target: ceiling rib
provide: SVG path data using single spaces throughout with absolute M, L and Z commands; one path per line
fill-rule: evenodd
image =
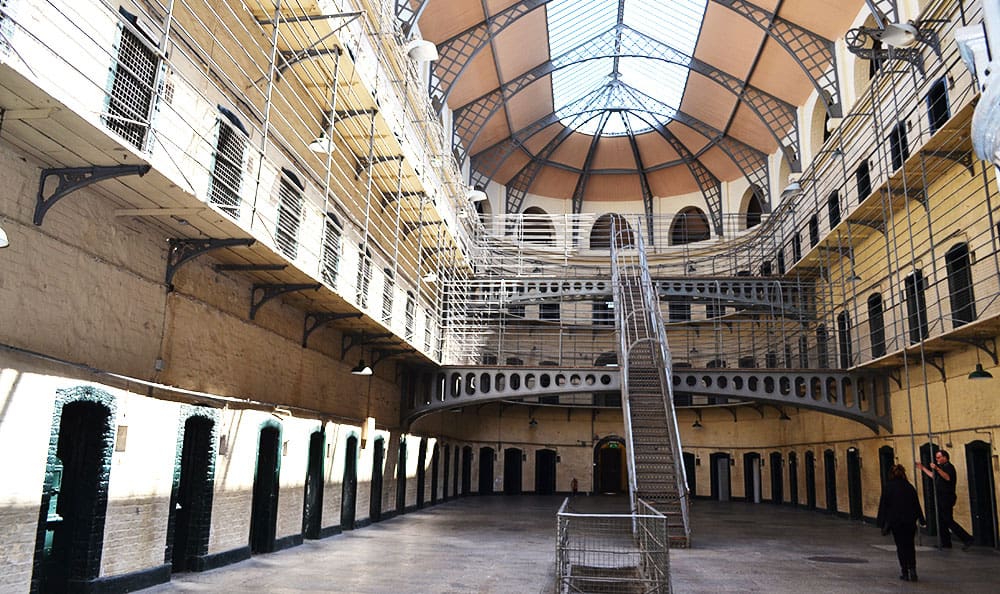
M 591 139 L 590 146 L 586 155 L 581 174 L 579 176 L 574 191 L 572 199 L 572 214 L 578 214 L 582 213 L 583 197 L 587 183 L 589 179 L 593 162 L 596 152 L 598 142 L 610 116 L 611 112 L 605 110 L 601 115 L 601 119 L 598 125 L 597 130 Z
M 641 156 L 629 118 L 622 115 L 622 117 L 626 130 L 640 180 L 643 203 L 649 244 L 652 246 L 654 242 L 653 207 L 653 197 Z
M 729 9 L 755 24 L 784 49 L 797 62 L 811 82 L 826 106 L 829 117 L 842 117 L 842 106 L 839 94 L 839 87 L 834 42 L 745 0 L 710 0 Z
M 785 154 L 793 171 L 800 171 L 800 145 L 797 114 L 793 106 L 765 92 L 750 86 L 744 81 L 708 64 L 677 51 L 667 45 L 623 25 L 613 30 L 605 31 L 554 59 L 543 63 L 502 85 L 493 91 L 455 110 L 453 120 L 455 156 L 462 163 L 486 125 L 507 102 L 520 92 L 541 78 L 555 71 L 584 61 L 613 57 L 620 51 L 626 56 L 647 57 L 685 66 L 709 78 L 739 98 L 763 122 Z M 621 50 L 616 49 L 619 31 L 623 32 Z

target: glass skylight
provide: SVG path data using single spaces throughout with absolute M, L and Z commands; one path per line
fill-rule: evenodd
M 630 93 L 621 90 L 631 88 L 674 110 L 679 108 L 689 71 L 685 64 L 670 63 L 659 59 L 635 57 L 634 46 L 617 43 L 626 28 L 630 28 L 686 55 L 693 55 L 707 0 L 554 0 L 546 6 L 549 30 L 550 56 L 553 60 L 581 45 L 601 37 L 604 42 L 597 47 L 613 48 L 613 56 L 581 62 L 559 69 L 552 74 L 554 109 L 565 124 L 587 134 L 595 134 L 601 121 L 599 109 L 621 112 L 608 119 L 601 132 L 605 135 L 619 135 L 627 133 L 625 117 L 635 133 L 651 128 L 647 122 L 627 114 L 627 110 L 640 108 L 646 102 L 635 100 Z M 667 119 L 660 109 L 657 116 L 645 116 L 646 121 L 654 118 L 665 124 Z M 571 117 L 585 104 L 589 112 L 587 116 Z

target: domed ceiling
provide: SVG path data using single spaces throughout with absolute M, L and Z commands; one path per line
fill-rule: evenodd
M 484 186 L 490 179 L 507 186 L 506 212 L 522 212 L 527 193 L 571 200 L 573 212 L 582 212 L 587 201 L 642 200 L 650 210 L 653 197 L 703 192 L 713 219 L 721 213 L 720 182 L 744 177 L 767 192 L 767 155 L 782 149 L 793 171 L 799 170 L 800 139 L 796 110 L 815 89 L 825 99 L 830 116 L 841 115 L 833 40 L 842 37 L 866 2 L 862 0 L 412 0 L 399 8 L 405 29 L 417 25 L 422 36 L 436 44 L 441 58 L 431 66 L 431 96 L 436 105 L 452 109 L 457 158 L 471 161 L 471 184 Z M 890 15 L 892 0 L 874 2 Z

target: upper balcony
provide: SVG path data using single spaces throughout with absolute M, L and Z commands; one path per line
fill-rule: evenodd
M 221 271 L 249 276 L 255 287 L 246 301 L 251 319 L 279 294 L 305 311 L 303 343 L 323 324 L 334 321 L 348 334 L 392 335 L 378 346 L 384 352 L 433 361 L 440 357 L 442 281 L 466 270 L 462 253 L 468 237 L 467 221 L 459 213 L 472 207 L 415 65 L 402 50 L 397 28 L 379 3 L 298 3 L 278 9 L 271 3 L 124 3 L 112 6 L 97 0 L 11 0 L 0 7 L 0 97 L 6 139 L 44 163 L 34 223 L 43 225 L 46 214 L 75 189 L 97 182 L 118 207 L 116 216 L 140 218 L 173 239 L 163 284 L 182 282 L 186 260 L 211 249 Z

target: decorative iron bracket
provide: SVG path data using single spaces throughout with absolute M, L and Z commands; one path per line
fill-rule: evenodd
M 922 158 L 929 157 L 944 159 L 952 161 L 965 167 L 969 172 L 971 176 L 975 176 L 974 162 L 971 151 L 966 151 L 957 153 L 948 151 L 933 150 L 929 151 L 921 151 Z
M 847 219 L 847 225 L 855 225 L 869 227 L 884 235 L 886 232 L 886 226 L 882 220 L 868 219 Z
M 230 247 L 248 247 L 253 245 L 257 240 L 250 238 L 200 239 L 178 239 L 170 238 L 165 278 L 165 283 L 168 292 L 173 290 L 172 280 L 177 270 L 184 264 L 198 256 L 212 250 Z
M 415 352 L 415 348 L 405 348 L 401 349 L 375 349 L 373 352 L 373 357 L 370 365 L 373 370 L 379 362 L 394 356 Z
M 996 342 L 995 338 L 990 338 L 988 342 L 986 339 L 978 338 L 950 337 L 945 337 L 945 340 L 972 345 L 978 348 L 990 356 L 995 365 L 1000 364 L 1000 359 L 998 356 Z M 991 349 L 988 344 L 993 344 Z
M 849 30 L 845 36 L 845 41 L 848 51 L 861 59 L 874 60 L 880 63 L 884 63 L 890 60 L 897 59 L 910 63 L 922 76 L 925 72 L 921 44 L 931 48 L 938 59 L 942 59 L 939 39 L 936 31 L 929 28 L 923 28 L 925 24 L 949 22 L 941 19 L 930 19 L 921 21 L 916 21 L 909 23 L 916 29 L 915 43 L 920 44 L 916 47 L 887 47 L 881 48 L 867 47 L 869 39 L 873 42 L 880 42 L 884 29 L 879 28 L 861 27 Z
M 383 206 L 387 206 L 399 199 L 415 198 L 419 198 L 422 200 L 426 200 L 426 193 L 422 191 L 404 191 L 402 192 L 386 192 L 382 193 L 382 202 Z
M 150 169 L 150 164 L 136 165 L 97 166 L 68 168 L 48 168 L 41 171 L 36 204 L 33 221 L 36 226 L 40 226 L 48 210 L 56 203 L 69 194 L 92 184 L 108 179 L 129 175 L 135 175 L 144 176 Z M 45 197 L 44 192 L 46 182 L 50 176 L 58 176 L 58 184 L 51 196 Z
M 922 358 L 924 362 L 930 365 L 940 372 L 943 383 L 947 381 L 944 359 L 944 354 L 939 352 L 932 352 L 930 353 L 925 353 Z
M 434 225 L 443 224 L 445 221 L 422 221 L 418 222 L 402 222 L 403 232 L 404 236 L 409 236 L 409 234 L 418 229 L 424 227 Z
M 253 320 L 259 308 L 269 301 L 279 296 L 287 293 L 305 290 L 318 290 L 323 286 L 319 283 L 302 283 L 300 284 L 254 284 L 252 289 L 251 298 L 251 306 L 249 319 Z M 258 291 L 260 295 L 258 299 Z
M 315 331 L 321 327 L 331 322 L 342 319 L 355 318 L 361 318 L 363 314 L 359 312 L 357 313 L 342 313 L 320 312 L 310 312 L 306 314 L 304 321 L 304 327 L 302 343 L 303 348 L 307 347 L 308 337 Z
M 341 359 L 343 359 L 348 351 L 356 346 L 362 346 L 380 341 L 393 336 L 393 333 L 368 334 L 363 332 L 359 334 L 345 334 L 342 338 L 342 344 Z
M 822 252 L 836 254 L 841 257 L 846 257 L 851 258 L 853 254 L 853 249 L 849 246 L 818 246 L 817 249 Z

